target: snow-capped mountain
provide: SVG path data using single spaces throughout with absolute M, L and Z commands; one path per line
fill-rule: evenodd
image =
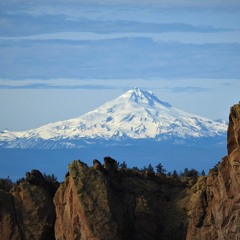
M 25 148 L 38 147 L 39 143 L 43 147 L 49 148 L 54 147 L 58 143 L 63 147 L 77 147 L 80 141 L 90 142 L 100 140 L 107 140 L 122 141 L 128 139 L 153 139 L 159 141 L 172 138 L 184 139 L 191 138 L 213 137 L 225 135 L 227 128 L 226 123 L 212 120 L 182 111 L 172 106 L 168 103 L 160 101 L 152 92 L 136 88 L 129 91 L 117 98 L 82 116 L 72 119 L 48 124 L 38 128 L 19 132 L 13 132 L 6 130 L 0 132 L 0 146 L 5 147 L 20 147 Z

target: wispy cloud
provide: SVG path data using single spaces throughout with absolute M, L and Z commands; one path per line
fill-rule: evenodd
M 86 18 L 81 18 L 77 21 L 70 21 L 59 15 L 55 16 L 47 16 L 35 17 L 27 15 L 8 15 L 0 21 L 1 31 L 1 36 L 10 36 L 27 37 L 31 35 L 41 34 L 45 34 L 63 32 L 77 33 L 86 32 L 98 34 L 126 33 L 161 33 L 178 32 L 189 33 L 187 32 L 196 33 L 204 33 L 227 32 L 234 30 L 228 27 L 215 27 L 208 25 L 195 24 L 185 23 L 154 23 L 144 22 L 140 20 L 138 21 L 114 20 L 105 20 L 105 21 L 97 19 L 93 20 Z M 19 28 L 10 27 L 18 24 Z
M 231 82 L 225 82 L 221 84 L 224 85 L 222 86 L 229 87 L 233 85 L 233 83 Z
M 126 79 L 111 79 L 107 80 L 93 79 L 70 79 L 60 78 L 58 79 L 48 79 L 44 80 L 40 79 L 16 80 L 4 79 L 6 80 L 0 79 L 0 89 L 43 89 L 50 90 L 55 89 L 64 90 L 62 89 L 71 90 L 76 90 L 80 89 L 87 90 L 108 90 L 115 89 L 126 91 L 135 87 L 140 87 L 144 89 L 153 91 L 153 89 L 163 90 L 164 91 L 174 93 L 197 93 L 213 91 L 214 89 L 214 82 L 219 82 L 219 80 L 207 79 L 206 81 L 210 82 L 206 88 L 205 84 L 199 83 L 199 79 L 190 79 L 186 80 L 178 79 L 169 80 L 165 79 Z M 234 80 L 229 82 L 229 84 L 235 84 Z
M 0 49 L 1 61 L 0 70 L 2 78 L 24 79 L 29 78 L 76 78 L 111 79 L 148 78 L 191 78 L 238 78 L 240 73 L 239 65 L 240 57 L 240 43 L 226 44 L 185 44 L 174 42 L 170 42 L 154 41 L 148 38 L 120 38 L 115 39 L 96 41 L 61 41 L 57 40 L 45 41 L 36 41 L 0 42 Z
M 178 93 L 182 93 L 186 92 L 191 93 L 197 93 L 204 92 L 213 91 L 211 90 L 213 89 L 204 87 L 188 86 L 179 87 L 181 86 L 177 87 L 170 87 L 164 88 L 170 90 L 171 92 Z
M 32 1 L 20 0 L 0 1 L 0 50 L 1 62 L 0 67 L 1 115 L 0 128 L 27 129 L 45 123 L 80 115 L 119 95 L 128 89 L 138 86 L 153 91 L 161 100 L 169 102 L 178 108 L 197 113 L 215 119 L 227 115 L 224 109 L 239 101 L 240 51 L 240 0 L 204 0 L 200 1 L 186 0 L 55 0 L 36 0 Z
M 0 36 L 0 41 L 7 42 L 11 41 L 16 43 L 16 41 L 50 41 L 54 40 L 71 41 L 93 41 L 110 40 L 128 38 L 148 38 L 153 41 L 172 42 L 186 43 L 193 44 L 218 43 L 240 43 L 240 31 L 215 32 L 209 33 L 206 35 L 202 35 L 202 33 L 196 32 L 170 32 L 164 33 L 158 32 L 160 33 L 142 32 L 128 32 L 110 33 L 106 34 L 102 33 L 82 32 L 63 32 L 42 34 L 25 36 L 21 37 L 22 36 L 8 37 Z
M 198 77 L 207 78 L 237 78 L 240 72 L 238 64 L 240 57 L 240 27 L 239 14 L 234 11 L 230 12 L 214 9 L 210 12 L 203 7 L 212 6 L 237 6 L 238 1 L 203 1 L 199 2 L 187 0 L 179 1 L 155 0 L 151 1 L 143 0 L 121 0 L 112 1 L 108 0 L 76 1 L 35 1 L 31 4 L 27 4 L 23 1 L 10 0 L 10 2 L 1 1 L 0 5 L 2 12 L 0 18 L 0 47 L 1 63 L 0 67 L 1 77 L 18 79 L 29 78 L 55 78 L 59 77 L 113 79 L 167 77 L 165 78 L 187 77 L 194 78 Z M 164 6 L 174 6 L 174 8 L 163 9 Z M 190 8 L 199 4 L 200 8 Z M 176 6 L 182 5 L 181 9 Z
M 98 5 L 100 6 L 104 5 L 113 6 L 142 6 L 165 7 L 192 7 L 200 8 L 223 7 L 236 7 L 240 5 L 238 0 L 227 0 L 229 1 L 221 0 L 204 0 L 200 1 L 184 0 L 170 0 L 172 1 L 166 0 L 150 0 L 152 1 L 144 0 L 90 0 L 81 0 L 79 4 L 79 0 L 54 0 L 50 1 L 44 0 L 35 0 L 34 3 L 36 5 L 40 4 L 43 5 L 53 5 L 57 4 L 68 5 L 72 4 L 91 5 Z M 27 5 L 25 0 L 10 0 L 6 2 L 8 2 L 11 4 L 15 3 L 16 4 L 23 5 L 23 4 Z M 28 4 L 32 7 L 32 2 Z
M 112 89 L 116 89 L 116 86 L 106 85 L 98 85 L 94 84 L 84 85 L 56 85 L 40 83 L 36 83 L 32 84 L 14 85 L 4 84 L 0 84 L 0 89 L 62 89 L 72 89 L 70 90 L 79 89 L 90 89 L 101 90 Z

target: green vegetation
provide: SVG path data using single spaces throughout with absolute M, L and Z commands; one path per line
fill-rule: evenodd
M 202 170 L 201 175 L 201 176 L 205 176 L 206 175 L 204 170 Z
M 139 171 L 141 170 L 137 167 L 135 166 L 131 169 L 135 171 Z
M 175 169 L 171 172 L 167 172 L 162 163 L 158 163 L 155 167 L 155 168 L 150 164 L 146 167 L 145 165 L 141 168 L 135 166 L 131 168 L 127 168 L 127 164 L 124 160 L 122 163 L 117 162 L 113 159 L 109 157 L 105 157 L 104 159 L 105 163 L 104 166 L 109 168 L 124 169 L 132 170 L 141 173 L 146 173 L 148 177 L 149 176 L 153 176 L 156 175 L 161 176 L 170 177 L 175 179 L 187 177 L 188 178 L 192 178 L 196 180 L 198 176 L 204 176 L 206 175 L 204 170 L 203 169 L 200 173 L 195 169 L 190 169 L 186 168 L 182 171 L 178 172 Z M 3 190 L 9 192 L 15 185 L 19 185 L 22 183 L 26 183 L 27 179 L 25 178 L 21 178 L 14 182 L 8 177 L 6 178 L 0 178 L 0 190 Z M 79 172 L 79 164 L 84 167 L 84 165 L 88 166 L 87 165 L 79 160 L 76 160 L 69 164 L 69 169 L 73 177 L 74 177 L 78 176 Z M 42 175 L 46 183 L 48 183 L 53 186 L 57 184 L 59 184 L 57 180 L 57 177 L 53 174 L 49 174 L 43 173 Z M 218 162 L 213 168 L 214 172 L 218 172 L 219 164 Z
M 53 174 L 45 174 L 44 172 L 43 176 L 46 182 L 51 183 L 57 183 L 57 177 Z
M 161 163 L 160 163 L 156 165 L 156 169 L 157 173 L 164 174 L 166 173 L 166 171 Z
M 68 165 L 69 171 L 70 169 L 71 174 L 73 174 L 73 176 L 77 177 L 78 175 L 78 171 L 79 173 L 78 168 L 79 163 L 80 165 L 80 160 L 75 160 L 70 164 Z
M 196 179 L 198 176 L 204 176 L 206 175 L 204 170 L 203 170 L 200 172 L 199 172 L 195 169 L 190 169 L 186 168 L 182 171 L 177 172 L 176 170 L 173 170 L 173 172 L 167 172 L 162 163 L 158 163 L 155 167 L 156 171 L 154 169 L 152 165 L 150 164 L 149 163 L 148 167 L 144 166 L 141 168 L 139 168 L 135 166 L 131 168 L 132 170 L 142 172 L 146 172 L 155 174 L 159 174 L 165 176 L 176 178 L 182 177 L 181 178 L 185 177 L 192 178 Z M 123 169 L 123 168 L 127 168 L 127 165 L 125 161 L 122 164 L 118 163 L 118 168 Z M 215 168 L 217 168 L 217 165 L 219 164 L 216 164 Z
M 122 162 L 124 163 L 121 163 L 117 162 L 118 168 L 125 169 L 127 168 L 127 165 L 125 161 Z
M 185 168 L 182 174 L 179 175 L 182 177 L 190 177 L 195 178 L 199 176 L 199 172 L 198 171 L 194 169 L 190 169 L 190 170 L 187 168 Z
M 29 185 L 25 177 L 20 178 L 14 182 L 8 177 L 6 178 L 0 178 L 0 190 L 2 190 L 8 192 L 15 186 L 17 186 L 21 184 L 24 189 L 30 187 L 27 185 Z M 47 183 L 52 184 L 56 184 L 58 183 L 57 178 L 54 174 L 45 174 L 44 172 L 43 177 L 46 182 Z
M 5 178 L 0 178 L 0 189 L 5 191 L 8 192 L 9 192 L 14 185 L 14 184 L 9 177 Z

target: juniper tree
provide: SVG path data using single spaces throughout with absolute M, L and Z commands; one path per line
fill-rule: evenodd
M 166 171 L 161 163 L 157 164 L 159 165 L 156 165 L 156 169 L 157 173 L 165 174 L 166 172 Z

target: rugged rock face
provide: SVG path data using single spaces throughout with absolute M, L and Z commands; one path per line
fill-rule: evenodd
M 104 160 L 104 166 L 96 158 L 93 163 L 93 167 L 89 167 L 80 161 L 73 161 L 69 166 L 69 172 L 65 175 L 65 180 L 59 187 L 48 183 L 39 171 L 35 170 L 26 174 L 26 180 L 15 186 L 9 193 L 0 190 L 0 240 L 116 240 L 172 240 L 179 240 L 183 239 L 192 240 L 211 240 L 215 239 L 222 240 L 240 240 L 240 103 L 232 107 L 229 119 L 228 140 L 228 156 L 224 157 L 220 163 L 210 170 L 209 175 L 205 177 L 199 177 L 195 184 L 187 179 L 181 179 L 159 175 L 149 172 L 142 173 L 138 171 L 117 168 L 117 162 L 108 156 Z
M 57 240 L 90 239 L 98 240 L 137 239 L 185 239 L 188 222 L 187 215 L 187 204 L 189 200 L 187 189 L 184 184 L 175 180 L 158 177 L 147 177 L 131 170 L 115 170 L 116 162 L 108 158 L 105 158 L 105 165 L 107 168 L 100 170 L 88 167 L 83 163 L 79 161 L 75 161 L 69 165 L 69 174 L 56 193 L 54 200 L 56 211 L 55 235 Z
M 194 239 L 195 240 L 210 239 L 208 240 L 216 239 L 221 240 L 226 239 L 240 239 L 240 162 L 240 103 L 232 107 L 229 119 L 228 138 L 228 156 L 224 157 L 216 169 L 212 169 L 207 177 L 200 179 L 193 189 L 195 193 L 192 195 L 190 203 L 190 214 L 191 218 L 188 230 L 187 237 L 188 240 Z
M 21 239 L 21 233 L 19 228 L 17 224 L 17 221 L 14 207 L 13 202 L 13 198 L 11 194 L 0 190 L 0 240 L 11 240 L 9 239 L 16 240 Z
M 42 174 L 38 170 L 33 170 L 32 172 L 27 174 L 26 181 L 22 182 L 17 186 L 9 193 L 0 190 L 0 240 L 26 240 L 30 239 L 35 240 L 54 240 L 55 208 L 53 204 L 52 193 L 48 188 L 52 188 L 47 184 L 43 178 Z M 33 183 L 30 179 L 34 179 Z

